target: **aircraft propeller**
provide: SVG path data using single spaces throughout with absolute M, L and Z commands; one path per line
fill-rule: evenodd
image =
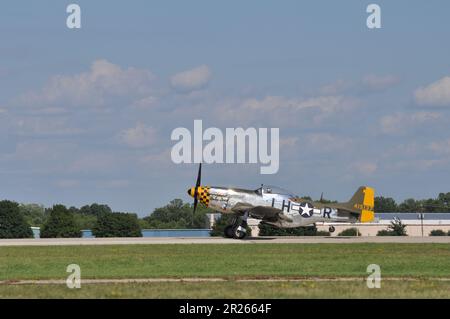
M 201 183 L 201 166 L 202 164 L 200 162 L 198 172 L 197 179 L 196 183 L 193 198 L 194 196 L 194 204 L 192 216 L 192 221 L 191 219 L 192 226 L 194 225 L 194 221 L 195 213 L 197 208 L 198 202 L 198 188 L 200 187 Z

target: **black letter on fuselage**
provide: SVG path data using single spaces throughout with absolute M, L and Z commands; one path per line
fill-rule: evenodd
M 283 200 L 282 205 L 282 209 L 280 210 L 284 211 L 285 206 L 287 208 L 287 212 L 291 211 L 290 210 L 290 202 L 289 200 L 287 205 L 285 205 L 285 200 Z
M 324 218 L 326 217 L 330 219 L 331 218 L 330 215 L 331 211 L 332 213 L 332 209 L 328 207 L 325 207 L 323 212 L 323 216 Z

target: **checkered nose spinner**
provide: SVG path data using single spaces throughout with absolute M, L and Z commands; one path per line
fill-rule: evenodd
M 208 186 L 199 186 L 197 189 L 197 195 L 198 201 L 199 201 L 207 207 L 209 206 L 210 198 L 210 187 Z M 193 187 L 188 190 L 188 194 L 193 197 L 194 197 L 195 191 L 195 187 Z
M 199 166 L 197 178 L 196 185 L 188 190 L 188 194 L 194 198 L 193 211 L 191 223 L 193 227 L 194 224 L 194 218 L 198 203 L 198 199 L 202 203 L 207 207 L 209 206 L 210 195 L 209 194 L 209 187 L 201 186 L 201 164 L 200 162 Z

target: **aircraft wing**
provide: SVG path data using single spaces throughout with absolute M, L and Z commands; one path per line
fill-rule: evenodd
M 281 212 L 281 210 L 273 207 L 267 206 L 255 206 L 245 203 L 237 203 L 232 210 L 237 213 L 242 214 L 248 212 L 251 217 L 263 220 L 270 221 L 274 222 L 281 219 L 289 222 L 293 221 Z

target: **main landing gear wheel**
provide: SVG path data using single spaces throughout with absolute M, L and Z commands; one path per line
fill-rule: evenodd
M 225 227 L 224 232 L 224 236 L 227 238 L 242 239 L 246 237 L 247 235 L 247 222 L 237 218 L 235 219 L 234 219 L 232 224 Z
M 235 229 L 235 231 L 234 238 L 237 239 L 243 239 L 247 236 L 247 232 L 246 232 L 245 228 L 241 227 L 243 226 L 237 226 L 239 227 Z
M 329 228 L 329 232 L 332 233 L 335 231 L 335 227 L 334 226 L 330 226 Z
M 247 224 L 244 220 L 241 224 L 234 228 L 234 236 L 232 236 L 236 239 L 244 239 L 247 235 Z

